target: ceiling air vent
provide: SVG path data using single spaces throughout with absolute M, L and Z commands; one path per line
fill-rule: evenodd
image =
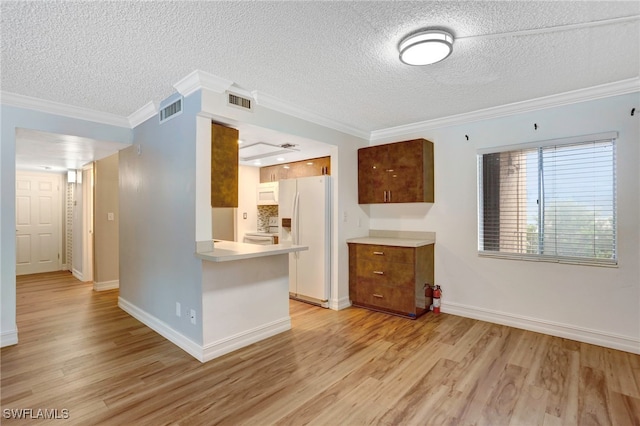
M 177 97 L 173 96 L 161 102 L 160 106 L 159 119 L 160 124 L 161 124 L 181 114 L 183 110 L 183 97 L 177 93 Z
M 227 104 L 242 109 L 252 111 L 253 107 L 252 99 L 248 98 L 229 92 L 227 92 L 228 96 L 228 100 Z

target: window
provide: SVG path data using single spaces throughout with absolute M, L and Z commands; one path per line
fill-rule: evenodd
M 559 262 L 604 265 L 616 265 L 616 188 L 615 147 L 616 131 L 610 133 L 536 143 L 486 151 L 478 154 L 479 186 L 479 255 Z

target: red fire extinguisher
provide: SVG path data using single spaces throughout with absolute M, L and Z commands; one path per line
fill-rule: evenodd
M 442 291 L 439 285 L 434 285 L 433 290 L 433 313 L 436 314 L 440 314 L 441 298 Z

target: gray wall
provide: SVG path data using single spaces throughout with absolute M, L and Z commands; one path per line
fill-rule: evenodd
M 201 261 L 195 257 L 195 177 L 196 115 L 200 110 L 200 92 L 185 98 L 184 113 L 160 125 L 157 114 L 134 129 L 134 146 L 120 151 L 119 164 L 120 194 L 120 297 L 198 344 L 202 344 L 202 313 Z M 190 308 L 197 311 L 197 325 L 191 324 L 186 313 Z M 176 302 L 180 302 L 183 315 L 179 317 L 175 316 Z

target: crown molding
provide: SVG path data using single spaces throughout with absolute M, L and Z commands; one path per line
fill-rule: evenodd
M 97 111 L 56 102 L 3 91 L 0 94 L 0 103 L 9 106 L 29 109 L 66 117 L 83 120 L 120 127 L 130 128 L 130 121 L 125 117 L 119 116 L 114 114 Z
M 341 123 L 300 108 L 270 95 L 257 91 L 252 91 L 251 93 L 257 104 L 264 107 L 292 116 L 329 128 L 367 140 L 370 138 L 370 133 L 366 131 Z
M 218 93 L 223 93 L 230 88 L 233 83 L 234 82 L 200 70 L 195 70 L 179 81 L 172 86 L 183 96 L 186 97 L 198 90 L 205 89 Z
M 152 100 L 142 107 L 127 117 L 131 128 L 134 128 L 145 121 L 154 116 L 158 113 L 158 107 Z
M 372 131 L 370 141 L 385 140 L 391 138 L 401 138 L 405 136 L 438 128 L 460 125 L 483 120 L 487 120 L 544 109 L 631 93 L 640 92 L 640 77 L 636 77 L 611 83 L 533 99 L 451 116 Z

